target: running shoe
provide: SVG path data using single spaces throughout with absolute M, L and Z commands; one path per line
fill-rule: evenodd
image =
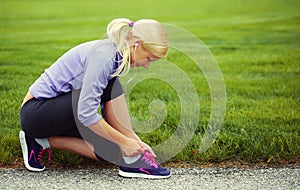
M 43 154 L 43 153 L 47 151 L 49 155 L 48 160 L 51 161 L 51 151 L 49 148 L 43 149 L 43 148 L 40 144 L 36 142 L 35 138 L 30 137 L 26 135 L 24 131 L 20 131 L 19 135 L 21 147 L 22 150 L 24 163 L 27 169 L 31 171 L 41 171 L 45 170 L 45 167 L 39 162 Z
M 153 157 L 149 152 L 145 152 L 137 161 L 131 164 L 126 164 L 122 158 L 122 160 L 120 164 L 119 173 L 120 176 L 127 177 L 138 177 L 143 178 L 158 179 L 167 178 L 171 176 L 171 172 L 169 169 L 160 167 L 156 162 Z

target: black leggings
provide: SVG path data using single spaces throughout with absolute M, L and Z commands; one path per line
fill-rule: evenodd
M 20 121 L 22 130 L 29 136 L 36 138 L 44 138 L 56 136 L 65 136 L 81 138 L 89 142 L 93 145 L 96 156 L 111 162 L 117 162 L 121 155 L 119 147 L 114 143 L 94 133 L 88 128 L 82 125 L 77 119 L 77 108 L 77 104 L 80 93 L 80 89 L 49 99 L 38 100 L 34 98 L 26 102 L 22 107 L 20 111 Z M 123 90 L 120 83 L 119 79 L 115 77 L 109 81 L 109 82 L 101 97 L 101 101 L 102 105 L 111 100 L 123 94 Z

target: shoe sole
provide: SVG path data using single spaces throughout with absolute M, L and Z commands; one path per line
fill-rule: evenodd
M 31 167 L 28 162 L 28 152 L 26 140 L 25 136 L 25 132 L 24 131 L 20 131 L 19 136 L 21 147 L 22 150 L 24 163 L 26 168 L 31 171 L 39 172 L 45 170 L 45 167 L 44 167 L 41 169 Z
M 140 173 L 135 173 L 125 172 L 121 170 L 119 170 L 119 175 L 123 177 L 134 178 L 140 178 L 155 179 L 163 179 L 168 178 L 172 175 L 170 171 L 170 174 L 166 176 L 152 175 Z

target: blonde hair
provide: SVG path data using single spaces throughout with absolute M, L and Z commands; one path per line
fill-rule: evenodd
M 117 50 L 122 57 L 121 63 L 116 72 L 111 76 L 118 76 L 125 75 L 129 72 L 130 66 L 130 46 L 129 42 L 135 38 L 140 39 L 143 43 L 141 44 L 145 50 L 147 50 L 156 57 L 161 58 L 166 57 L 168 49 L 168 40 L 166 31 L 163 27 L 158 21 L 150 19 L 142 19 L 137 21 L 133 23 L 131 20 L 124 18 L 118 18 L 113 20 L 108 24 L 107 29 L 107 35 L 110 40 L 117 45 Z

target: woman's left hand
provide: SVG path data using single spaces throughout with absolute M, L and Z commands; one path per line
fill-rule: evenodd
M 150 146 L 142 141 L 139 141 L 140 145 L 144 148 L 144 150 L 149 152 L 155 159 L 156 155 Z
M 149 152 L 155 159 L 156 155 L 152 149 L 149 145 L 142 141 L 141 140 L 135 133 L 134 131 L 129 132 L 131 133 L 126 134 L 127 137 L 135 139 L 139 142 L 140 146 L 144 148 L 144 150 Z

